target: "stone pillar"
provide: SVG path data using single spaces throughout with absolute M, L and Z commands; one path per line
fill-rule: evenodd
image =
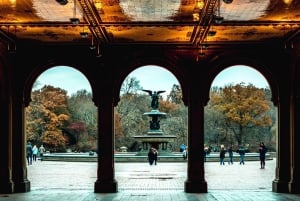
M 294 88 L 295 88 L 294 93 L 294 98 L 292 99 L 291 114 L 291 120 L 292 118 L 291 125 L 292 130 L 291 133 L 292 133 L 291 140 L 292 145 L 291 153 L 292 151 L 291 164 L 292 164 L 291 171 L 291 180 L 289 184 L 289 191 L 292 193 L 300 193 L 300 148 L 299 144 L 300 140 L 300 123 L 299 125 L 300 119 L 300 80 L 299 75 L 300 77 L 300 72 L 297 74 L 296 72 L 296 80 Z
M 290 141 L 290 91 L 286 89 L 290 89 L 290 86 L 283 81 L 281 81 L 280 85 L 279 96 L 277 105 L 278 113 L 277 111 L 278 117 L 277 115 L 278 123 L 277 121 L 278 135 L 277 159 L 276 170 L 276 177 L 272 185 L 272 191 L 280 193 L 289 193 L 290 169 L 290 165 L 291 161 L 290 156 L 290 149 L 291 151 Z
M 21 94 L 16 90 L 14 95 L 12 109 L 12 161 L 12 165 L 13 169 L 12 174 L 13 181 L 15 185 L 14 190 L 16 192 L 26 192 L 30 191 L 30 182 L 27 178 L 27 166 L 25 153 L 26 151 L 25 147 L 26 143 L 24 125 L 25 127 L 25 106 Z
M 198 94 L 197 95 L 195 91 L 189 102 L 188 109 L 188 148 L 187 175 L 187 179 L 185 182 L 185 192 L 190 193 L 207 193 L 207 182 L 205 181 L 204 166 L 204 158 L 203 154 L 204 146 L 204 106 L 202 98 L 197 98 Z M 202 94 L 198 90 L 197 93 Z
M 114 158 L 114 108 L 112 92 L 109 91 L 109 89 L 101 89 L 101 94 L 96 105 L 98 106 L 98 159 L 97 180 L 94 186 L 94 193 L 113 193 L 117 192 L 117 183 L 115 179 Z
M 12 144 L 11 127 L 11 118 L 10 120 L 11 112 L 11 105 L 9 101 L 8 101 L 6 97 L 1 97 L 0 104 L 1 117 L 0 132 L 1 130 L 0 151 L 0 156 L 1 160 L 0 165 L 0 193 L 13 193 L 14 191 L 14 184 L 12 180 L 12 152 L 11 148 Z

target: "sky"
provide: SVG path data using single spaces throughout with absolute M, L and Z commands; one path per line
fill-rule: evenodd
M 91 87 L 88 81 L 84 75 L 79 71 L 73 68 L 64 66 L 59 66 L 48 69 L 37 78 L 38 85 L 33 90 L 39 89 L 46 85 L 50 85 L 61 88 L 67 91 L 68 95 L 70 96 L 80 90 L 84 89 L 91 93 Z M 175 76 L 169 71 L 164 68 L 157 66 L 150 65 L 152 66 L 144 66 L 137 69 L 130 73 L 128 76 L 135 77 L 140 81 L 140 85 L 143 89 L 155 91 L 161 90 L 165 90 L 166 92 L 160 95 L 166 96 L 171 90 L 173 85 L 179 83 Z M 264 88 L 268 86 L 266 79 L 260 73 L 254 69 L 246 66 L 240 66 L 236 66 L 230 67 L 222 71 L 213 81 L 212 86 L 216 86 L 221 87 L 227 84 L 237 84 L 243 82 L 246 84 L 250 83 L 260 88 Z
M 45 85 L 50 85 L 52 86 L 61 88 L 67 91 L 67 94 L 70 96 L 80 90 L 84 89 L 88 91 L 89 92 L 91 92 L 91 87 L 88 80 L 87 79 L 81 72 L 73 68 L 64 66 L 58 66 L 49 69 L 45 71 L 37 78 L 36 82 L 38 82 L 38 83 L 37 87 L 32 90 L 36 90 L 41 88 Z
M 144 66 L 137 69 L 130 73 L 128 76 L 132 77 L 136 77 L 140 82 L 140 86 L 145 90 L 158 91 L 162 90 L 167 91 L 161 94 L 162 95 L 168 95 L 174 84 L 179 85 L 179 83 L 176 77 L 169 71 L 164 68 L 157 66 L 150 65 L 152 66 L 150 66 Z
M 215 86 L 222 87 L 225 85 L 231 84 L 238 84 L 242 82 L 244 82 L 246 85 L 250 83 L 259 88 L 265 88 L 269 86 L 268 82 L 267 81 L 263 75 L 258 71 L 253 68 L 246 66 L 236 65 L 238 66 L 232 66 L 223 70 L 223 71 L 216 76 L 211 86 Z

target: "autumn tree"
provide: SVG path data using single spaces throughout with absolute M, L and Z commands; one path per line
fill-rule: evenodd
M 188 113 L 187 106 L 186 108 L 181 100 L 181 103 L 176 103 L 168 101 L 161 101 L 160 104 L 161 111 L 162 111 L 166 113 L 166 117 L 160 121 L 161 126 L 161 130 L 167 135 L 174 135 L 177 137 L 176 138 L 168 143 L 169 147 L 168 148 L 173 151 L 179 151 L 179 146 L 182 144 L 187 144 L 188 118 Z
M 26 109 L 26 128 L 27 140 L 33 141 L 35 143 L 41 143 L 45 144 L 49 148 L 58 149 L 65 146 L 68 140 L 67 136 L 63 134 L 63 129 L 66 125 L 70 117 L 69 112 L 67 106 L 67 91 L 48 85 L 46 85 L 39 90 L 33 91 L 31 96 L 32 100 L 30 104 Z
M 180 85 L 174 84 L 172 87 L 172 88 L 169 95 L 167 95 L 167 100 L 176 104 L 181 104 L 182 102 L 182 91 Z
M 231 137 L 230 132 L 225 122 L 226 119 L 224 114 L 219 110 L 217 110 L 214 106 L 210 100 L 204 110 L 204 118 L 205 116 L 204 125 L 205 133 L 204 138 L 205 144 L 212 146 L 216 146 L 219 144 L 234 144 L 235 139 L 234 138 L 234 142 Z
M 120 100 L 118 104 L 115 109 L 115 145 L 116 149 L 120 148 L 121 146 L 125 146 L 129 148 L 129 151 L 137 151 L 137 145 L 133 136 L 140 134 L 145 131 L 146 125 L 142 122 L 143 115 L 141 115 L 145 112 L 145 108 L 147 108 L 146 97 L 145 95 L 139 95 L 138 92 L 143 89 L 140 85 L 140 81 L 136 77 L 132 77 L 128 76 L 122 84 L 121 89 L 121 95 Z
M 118 147 L 119 148 L 124 145 L 125 136 L 123 130 L 123 124 L 122 124 L 120 115 L 117 111 L 113 112 L 115 113 L 114 117 L 115 121 L 115 147 Z
M 129 150 L 132 150 L 136 151 L 137 149 L 135 142 L 136 140 L 132 136 L 144 134 L 148 131 L 149 127 L 148 120 L 149 122 L 148 116 L 142 115 L 146 112 L 149 111 L 149 104 L 148 95 L 128 94 L 125 95 L 121 96 L 120 100 L 117 107 L 116 108 L 116 112 L 118 112 L 120 118 L 120 122 L 119 126 L 122 126 L 123 130 L 124 136 L 123 144 L 117 145 L 116 143 L 116 146 L 125 146 L 129 148 Z
M 70 124 L 66 129 L 71 136 L 74 140 L 72 145 L 74 149 L 80 151 L 97 150 L 97 124 L 98 126 L 97 117 L 97 108 L 94 104 L 92 100 L 92 94 L 84 90 L 80 90 L 73 94 L 72 94 L 68 101 L 68 107 L 71 115 Z
M 238 145 L 244 145 L 248 130 L 260 127 L 262 128 L 273 125 L 270 116 L 270 108 L 269 103 L 266 99 L 265 90 L 256 88 L 254 85 L 250 84 L 246 86 L 244 83 L 241 83 L 236 85 L 228 85 L 217 90 L 211 90 L 211 99 L 210 99 L 212 107 L 217 111 L 220 112 L 220 117 L 223 118 L 222 124 L 227 126 L 223 129 L 226 131 L 230 130 Z

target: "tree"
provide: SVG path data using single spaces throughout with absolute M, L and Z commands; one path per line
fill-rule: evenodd
M 97 148 L 97 127 L 98 123 L 97 112 L 97 108 L 94 104 L 92 100 L 92 94 L 84 90 L 79 90 L 69 98 L 68 102 L 68 106 L 71 116 L 70 122 L 70 126 L 66 128 L 68 132 L 74 140 L 71 145 L 75 146 L 71 147 L 79 151 L 83 151 L 96 150 Z
M 229 129 L 226 125 L 225 121 L 226 119 L 222 112 L 220 110 L 216 110 L 214 106 L 210 100 L 204 110 L 205 114 L 204 113 L 205 118 L 204 124 L 205 132 L 205 144 L 208 144 L 212 146 L 216 146 L 220 144 L 227 144 L 227 141 L 229 141 L 229 144 L 233 144 L 232 140 L 228 138 Z
M 148 96 L 146 95 L 128 94 L 124 94 L 121 98 L 116 109 L 117 114 L 118 112 L 120 122 L 118 122 L 119 127 L 114 130 L 117 131 L 122 127 L 123 128 L 124 138 L 122 136 L 115 136 L 117 141 L 124 144 L 115 144 L 116 148 L 119 148 L 120 146 L 124 146 L 128 147 L 130 151 L 137 151 L 135 140 L 133 136 L 142 134 L 147 132 L 149 128 L 148 120 L 149 117 L 144 116 L 143 113 L 151 110 L 148 103 L 149 103 Z M 122 137 L 123 141 L 121 142 L 117 137 Z
M 26 115 L 26 128 L 27 140 L 35 141 L 33 143 L 40 143 L 47 144 L 48 148 L 52 148 L 57 149 L 65 146 L 68 140 L 67 136 L 62 132 L 64 127 L 66 126 L 70 116 L 67 106 L 67 91 L 48 85 L 46 85 L 39 90 L 32 92 L 32 101 L 30 105 L 25 109 Z
M 132 77 L 128 76 L 123 83 L 121 87 L 121 93 L 124 94 L 135 94 L 138 92 L 136 91 L 142 90 L 142 87 L 140 86 L 140 82 L 136 77 Z
M 119 147 L 118 148 L 124 145 L 124 141 L 125 137 L 123 130 L 124 129 L 122 124 L 120 115 L 116 110 L 115 112 L 115 147 Z
M 161 121 L 161 130 L 167 135 L 175 135 L 176 137 L 173 142 L 169 142 L 169 149 L 173 151 L 179 151 L 179 148 L 181 144 L 187 144 L 188 119 L 188 112 L 187 107 L 185 107 L 183 103 L 179 104 L 167 101 L 161 101 L 160 106 L 161 107 L 161 111 L 165 112 L 167 114 L 165 118 Z
M 182 93 L 181 89 L 179 85 L 174 84 L 171 90 L 169 95 L 167 96 L 167 100 L 176 104 L 181 104 L 182 102 Z
M 244 145 L 245 143 L 244 139 L 246 138 L 247 133 L 246 131 L 252 128 L 261 127 L 272 126 L 272 121 L 269 114 L 270 110 L 269 103 L 265 97 L 265 90 L 256 88 L 254 85 L 250 84 L 245 86 L 244 82 L 236 85 L 228 85 L 223 88 L 211 91 L 211 103 L 213 108 L 221 113 L 225 117 L 224 121 L 227 129 L 231 131 L 235 139 L 238 143 L 238 145 Z

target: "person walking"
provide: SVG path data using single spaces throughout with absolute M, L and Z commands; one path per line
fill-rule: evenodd
M 32 153 L 32 147 L 31 142 L 27 142 L 26 149 L 26 156 L 28 165 L 31 165 L 32 163 L 32 155 L 33 151 Z
M 43 161 L 44 153 L 46 151 L 43 145 L 42 144 L 39 148 L 39 150 L 40 160 Z
M 244 159 L 246 151 L 244 148 L 245 147 L 240 146 L 240 147 L 237 152 L 239 153 L 240 157 L 240 165 L 243 164 L 244 165 L 245 164 Z
M 226 151 L 224 147 L 225 146 L 221 146 L 220 155 L 220 165 L 225 165 L 224 161 L 225 157 Z
M 229 166 L 231 164 L 233 164 L 233 147 L 231 144 L 228 149 L 228 162 Z
M 152 147 L 149 149 L 148 155 L 148 159 L 149 165 L 153 165 L 155 158 L 155 154 Z
M 182 153 L 183 159 L 186 160 L 188 155 L 187 148 L 185 148 Z
M 154 156 L 154 165 L 157 165 L 158 156 L 158 152 L 157 149 L 153 148 Z
M 204 154 L 203 152 L 204 156 L 204 162 L 208 161 L 207 160 L 207 156 L 208 156 L 210 152 L 209 149 L 210 148 L 205 145 L 204 146 Z
M 36 162 L 38 151 L 38 149 L 36 145 L 34 145 L 32 149 L 32 160 Z
M 265 157 L 267 150 L 267 149 L 264 143 L 262 141 L 259 146 L 259 150 L 260 164 L 261 165 L 260 169 L 264 169 L 265 167 Z

